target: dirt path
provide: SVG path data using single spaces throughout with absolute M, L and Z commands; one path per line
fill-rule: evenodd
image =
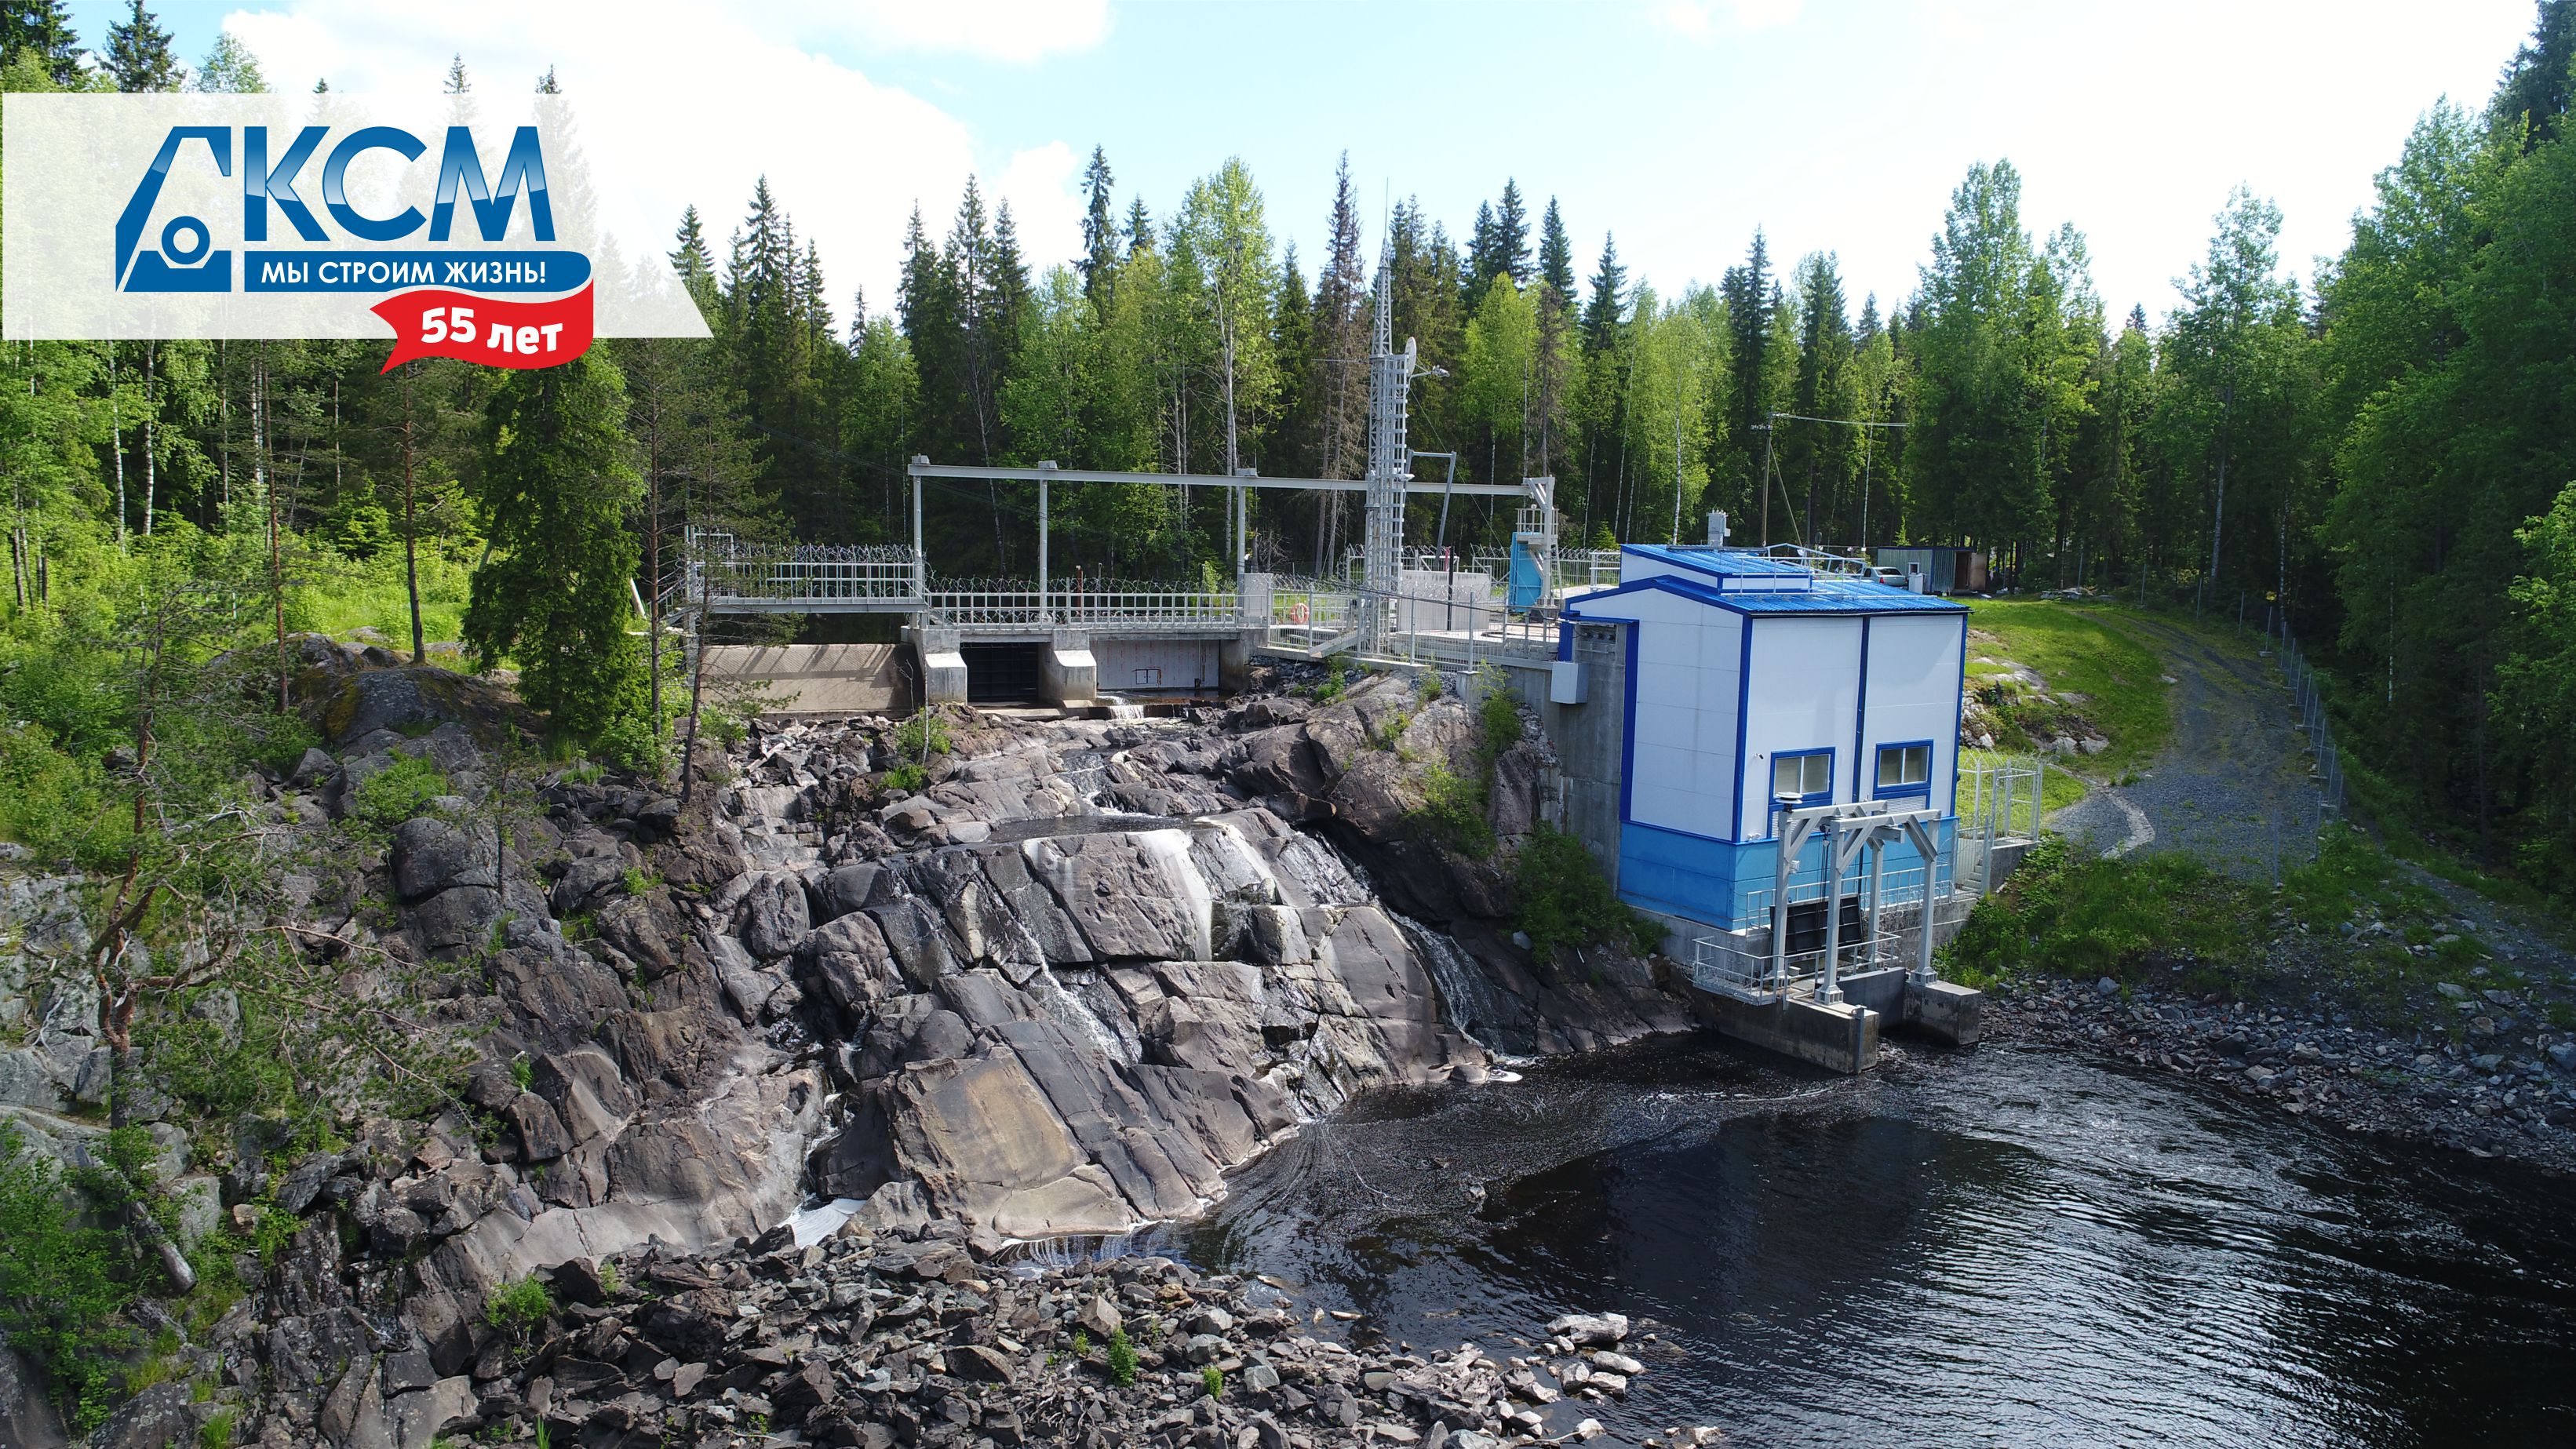
M 2162 756 L 2126 786 L 2096 786 L 2088 798 L 2058 812 L 2049 823 L 2079 846 L 2105 854 L 2184 850 L 2241 879 L 2269 877 L 2277 851 L 2284 864 L 2310 856 L 2318 823 L 2318 790 L 2309 777 L 2303 736 L 2294 729 L 2289 703 L 2269 660 L 2232 657 L 2189 631 L 2154 618 L 2105 612 L 2102 621 L 2157 653 L 2171 678 L 2175 731 Z

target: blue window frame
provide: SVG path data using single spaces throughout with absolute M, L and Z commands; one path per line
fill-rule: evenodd
M 1772 757 L 1772 787 L 1766 803 L 1766 809 L 1785 796 L 1795 796 L 1799 805 L 1808 806 L 1830 803 L 1834 797 L 1834 751 L 1830 748 L 1775 752 Z
M 1933 759 L 1933 741 L 1886 742 L 1878 747 L 1873 775 L 1873 798 L 1882 799 L 1929 796 Z

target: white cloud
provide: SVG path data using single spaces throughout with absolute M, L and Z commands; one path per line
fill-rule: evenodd
M 1024 65 L 1052 53 L 1088 50 L 1103 42 L 1112 25 L 1106 0 L 866 0 L 862 3 L 794 7 L 809 36 L 839 36 L 866 45 L 939 53 L 964 54 Z
M 1711 38 L 1720 27 L 1721 16 L 1736 29 L 1751 31 L 1787 25 L 1796 19 L 1803 7 L 1803 0 L 1667 0 L 1650 8 L 1649 19 L 1656 29 L 1697 41 Z
M 256 53 L 273 86 L 300 92 L 325 77 L 335 91 L 424 94 L 439 88 L 452 55 L 462 55 L 478 94 L 515 103 L 551 65 L 576 119 L 603 209 L 602 223 L 628 256 L 659 256 L 686 205 L 697 205 L 719 257 L 761 175 L 804 238 L 818 244 L 836 308 L 845 316 L 852 287 L 865 286 L 872 310 L 891 305 L 906 220 L 917 200 L 935 235 L 944 233 L 968 175 L 983 166 L 987 192 L 1009 200 L 1031 257 L 1070 255 L 1079 224 L 1069 188 L 1074 159 L 1063 145 L 982 157 L 968 126 L 933 104 L 868 76 L 781 33 L 807 17 L 745 6 L 717 10 L 676 0 L 576 0 L 534 5 L 505 0 L 449 0 L 433 9 L 344 0 L 292 0 L 281 10 L 234 11 L 223 23 Z M 994 55 L 1016 54 L 989 29 L 1007 5 L 964 6 L 983 18 L 912 24 L 918 44 L 986 45 Z

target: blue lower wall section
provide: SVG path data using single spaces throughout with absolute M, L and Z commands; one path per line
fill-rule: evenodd
M 1630 821 L 1620 827 L 1619 896 L 1640 908 L 1736 931 L 1760 925 L 1767 921 L 1768 897 L 1776 883 L 1777 843 L 1768 839 L 1740 845 Z M 1802 847 L 1791 880 L 1792 899 L 1821 898 L 1826 879 L 1825 841 L 1820 832 Z M 1911 842 L 1901 841 L 1886 850 L 1886 868 L 1892 878 L 1905 871 L 1918 871 L 1922 864 Z M 1953 854 L 1955 819 L 1943 819 L 1937 829 L 1937 844 L 1945 858 Z M 1847 896 L 1865 891 L 1867 876 L 1865 859 L 1843 885 Z

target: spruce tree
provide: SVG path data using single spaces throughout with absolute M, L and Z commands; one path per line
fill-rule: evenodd
M 1538 279 L 1553 291 L 1559 303 L 1569 309 L 1574 305 L 1576 281 L 1572 262 L 1570 241 L 1564 226 L 1556 198 L 1550 197 L 1545 211 L 1538 260 Z
M 1604 246 L 1590 285 L 1590 294 L 1581 319 L 1582 346 L 1587 354 L 1597 354 L 1611 345 L 1622 314 L 1627 271 L 1618 261 L 1613 234 L 1605 232 Z
M 637 540 L 627 524 L 639 492 L 625 425 L 626 403 L 621 373 L 596 350 L 559 366 L 512 372 L 496 388 L 487 405 L 477 505 L 491 554 L 473 574 L 463 633 L 481 670 L 515 659 L 522 699 L 545 715 L 559 738 L 590 744 L 642 723 L 646 681 L 640 666 L 629 586 L 638 565 Z
M 162 29 L 141 0 L 132 0 L 127 23 L 109 26 L 106 66 L 119 91 L 128 93 L 167 92 L 179 89 L 186 75 L 175 54 L 170 33 Z
M 1112 206 L 1114 176 L 1105 155 L 1105 147 L 1097 145 L 1084 174 L 1087 204 L 1082 230 L 1084 256 L 1079 265 L 1084 293 L 1097 309 L 1105 310 L 1104 289 L 1112 282 L 1118 261 L 1118 230 Z
M 0 60 L 14 58 L 22 49 L 35 53 L 55 85 L 68 87 L 79 83 L 83 74 L 81 51 L 63 0 L 8 0 L 0 5 Z
M 1528 220 L 1524 200 L 1514 180 L 1509 178 L 1493 215 L 1497 270 L 1510 275 L 1516 285 L 1528 283 L 1531 275 Z

